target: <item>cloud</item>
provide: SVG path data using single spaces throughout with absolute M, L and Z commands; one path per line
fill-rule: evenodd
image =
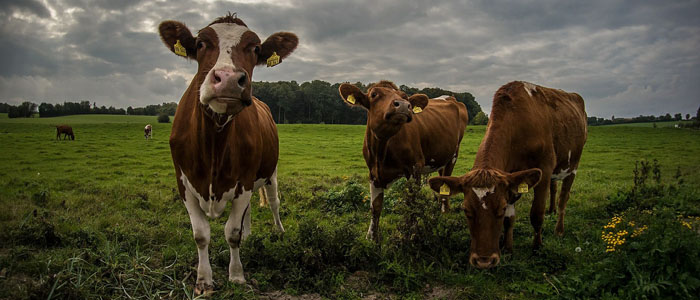
M 697 109 L 697 84 L 700 80 L 700 21 L 696 16 L 700 9 L 698 1 L 647 2 L 633 1 L 442 1 L 435 3 L 416 1 L 240 1 L 116 1 L 59 0 L 55 1 L 2 1 L 0 8 L 0 36 L 6 45 L 0 52 L 3 68 L 0 72 L 0 102 L 89 100 L 118 107 L 139 106 L 179 99 L 196 69 L 196 64 L 175 56 L 163 46 L 156 32 L 156 26 L 165 19 L 184 21 L 194 33 L 228 11 L 235 12 L 263 39 L 276 31 L 293 31 L 300 37 L 300 47 L 277 68 L 257 68 L 253 79 L 267 81 L 285 80 L 308 81 L 319 79 L 331 82 L 370 82 L 383 79 L 418 87 L 433 86 L 472 93 L 488 113 L 493 93 L 502 85 L 513 80 L 522 80 L 579 93 L 586 99 L 588 115 L 605 116 L 635 116 L 640 114 L 691 113 Z

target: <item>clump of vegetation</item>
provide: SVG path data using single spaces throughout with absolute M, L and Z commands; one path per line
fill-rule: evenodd
M 158 115 L 157 120 L 160 123 L 169 123 L 170 121 L 170 119 L 168 115 L 164 113 L 162 113 Z
M 700 253 L 696 250 L 700 248 L 700 219 L 697 208 L 700 202 L 695 191 L 683 185 L 678 175 L 674 176 L 676 183 L 664 184 L 661 179 L 660 165 L 655 159 L 652 164 L 645 160 L 636 162 L 634 172 L 634 186 L 611 197 L 611 202 L 606 209 L 613 214 L 608 223 L 602 227 L 600 238 L 604 245 L 605 255 L 578 274 L 567 274 L 557 278 L 560 292 L 568 297 L 616 297 L 636 299 L 667 298 L 691 298 L 700 291 Z
M 333 212 L 339 215 L 342 214 L 360 210 L 368 210 L 370 201 L 368 196 L 361 185 L 352 180 L 346 182 L 344 186 L 339 186 L 333 187 L 319 197 L 325 211 Z

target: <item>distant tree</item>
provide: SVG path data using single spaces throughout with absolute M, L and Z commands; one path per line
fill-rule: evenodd
M 686 115 L 686 120 L 690 120 L 690 115 L 688 112 Z
M 26 101 L 21 104 L 17 106 L 9 106 L 8 113 L 8 118 L 28 118 L 33 116 L 36 112 L 37 104 L 30 102 Z
M 0 103 L 0 113 L 8 113 L 9 111 L 9 109 L 10 105 L 6 103 Z
M 680 113 L 678 113 L 674 115 L 674 119 L 677 121 L 683 120 L 682 119 L 682 114 Z
M 700 121 L 700 107 L 699 107 L 696 113 L 696 120 Z
M 134 113 L 134 109 L 130 106 L 129 106 L 126 111 L 127 115 L 133 115 Z
M 164 113 L 162 113 L 158 115 L 157 120 L 160 123 L 169 123 L 170 121 L 170 119 L 168 115 Z
M 472 120 L 472 124 L 477 125 L 487 125 L 489 120 L 487 115 L 482 111 L 481 111 L 476 114 L 476 115 Z

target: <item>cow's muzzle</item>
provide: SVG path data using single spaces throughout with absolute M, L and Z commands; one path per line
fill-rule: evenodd
M 489 256 L 480 256 L 473 252 L 470 256 L 470 261 L 469 259 L 470 264 L 477 268 L 482 269 L 490 268 L 495 266 L 499 264 L 500 260 L 500 256 L 496 253 L 494 253 Z

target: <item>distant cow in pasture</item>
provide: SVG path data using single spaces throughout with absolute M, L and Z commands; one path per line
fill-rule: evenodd
M 563 180 L 557 209 L 558 217 L 555 231 L 556 235 L 563 235 L 565 210 L 587 136 L 587 118 L 582 97 L 577 94 L 518 81 L 505 84 L 495 93 L 488 127 L 477 153 L 473 167 L 468 173 L 460 177 L 439 176 L 429 179 L 429 184 L 434 191 L 449 190 L 451 194 L 464 193 L 463 206 L 471 234 L 470 263 L 479 268 L 487 268 L 497 265 L 500 261 L 499 239 L 501 230 L 504 230 L 504 249 L 512 253 L 513 241 L 513 227 L 515 219 L 515 202 L 530 189 L 534 187 L 534 199 L 530 212 L 530 222 L 534 229 L 533 247 L 538 248 L 542 245 L 542 227 L 545 211 L 547 193 L 550 192 L 550 209 L 552 211 L 556 194 L 556 181 Z
M 149 139 L 152 138 L 152 128 L 151 124 L 147 124 L 144 129 L 145 135 L 145 139 Z
M 235 283 L 244 283 L 245 279 L 239 253 L 239 245 L 251 233 L 250 200 L 253 190 L 259 190 L 261 198 L 266 198 L 270 206 L 276 227 L 284 231 L 279 215 L 279 205 L 277 175 L 279 148 L 277 129 L 268 106 L 252 95 L 251 79 L 255 65 L 265 64 L 273 66 L 279 63 L 297 47 L 298 39 L 295 34 L 287 32 L 274 33 L 263 42 L 240 18 L 230 14 L 213 21 L 194 37 L 185 25 L 176 21 L 164 21 L 159 26 L 160 37 L 168 49 L 178 55 L 197 61 L 199 69 L 179 102 L 170 137 L 170 145 L 179 191 L 190 217 L 199 260 L 195 290 L 198 295 L 213 290 L 212 271 L 209 260 L 210 227 L 208 218 L 216 218 L 223 214 L 227 202 L 232 202 L 232 207 L 225 226 L 225 236 L 230 248 L 229 280 Z
M 74 140 L 75 138 L 73 131 L 71 126 L 65 125 L 57 125 L 56 128 L 56 139 L 59 140 L 62 133 L 63 135 L 63 140 L 65 140 L 67 136 L 70 136 L 71 140 Z
M 459 148 L 468 120 L 467 107 L 450 96 L 430 100 L 425 94 L 417 94 L 409 97 L 397 88 L 395 84 L 389 81 L 381 81 L 370 86 L 366 94 L 354 85 L 344 83 L 339 88 L 339 92 L 346 104 L 367 109 L 367 123 L 363 148 L 363 155 L 369 171 L 372 219 L 366 237 L 379 242 L 379 222 L 384 197 L 383 192 L 392 182 L 401 177 L 414 178 L 420 182 L 420 175 L 438 171 L 441 176 L 449 176 L 452 172 L 458 156 Z M 449 209 L 447 197 L 441 194 L 442 211 Z

